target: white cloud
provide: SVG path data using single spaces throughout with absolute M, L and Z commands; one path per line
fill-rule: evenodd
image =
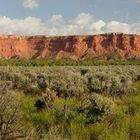
M 24 7 L 32 9 L 33 8 L 37 8 L 39 4 L 38 1 L 39 0 L 23 0 L 23 5 Z
M 63 16 L 61 15 L 53 15 L 51 19 L 51 22 L 58 22 L 63 21 Z
M 109 32 L 121 32 L 130 33 L 131 28 L 129 24 L 125 23 L 123 23 L 116 21 L 112 21 L 108 23 L 104 26 L 104 31 Z
M 133 29 L 132 33 L 139 33 L 140 35 L 140 21 L 137 22 L 132 24 L 132 31 Z
M 39 19 L 34 17 L 28 17 L 22 20 L 18 19 L 11 19 L 7 17 L 0 17 L 0 33 L 5 34 L 14 34 L 29 35 L 39 34 L 43 34 L 47 33 L 47 29 L 45 24 Z
M 78 25 L 79 26 L 85 26 L 93 21 L 93 18 L 91 14 L 87 13 L 82 13 L 78 15 L 74 21 L 74 23 Z
M 34 17 L 28 17 L 24 19 L 12 19 L 4 16 L 0 16 L 0 34 L 9 34 L 28 35 L 73 35 L 77 35 L 84 34 L 82 35 L 93 34 L 97 34 L 109 32 L 116 32 L 131 33 L 135 33 L 140 34 L 140 21 L 137 22 L 132 24 L 125 23 L 117 21 L 114 21 L 106 22 L 102 20 L 95 20 L 93 16 L 90 14 L 82 13 L 78 15 L 78 16 L 71 20 L 65 20 L 62 15 L 53 15 L 49 20 L 45 22 L 38 18 Z

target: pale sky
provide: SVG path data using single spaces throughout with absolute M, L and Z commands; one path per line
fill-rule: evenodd
M 31 35 L 76 35 L 83 34 L 81 35 L 92 34 L 96 34 L 112 32 L 116 32 L 133 33 L 140 34 L 140 0 L 1 0 L 0 9 L 0 34 L 8 34 Z

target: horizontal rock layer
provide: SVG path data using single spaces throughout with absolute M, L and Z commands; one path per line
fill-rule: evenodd
M 93 59 L 91 58 L 106 59 L 116 58 L 123 59 L 139 59 L 140 57 L 140 36 L 138 35 L 130 35 L 119 33 L 112 33 L 110 34 L 93 35 L 87 36 L 66 36 L 56 37 L 36 36 L 32 36 L 28 37 L 22 36 L 8 35 L 0 35 L 0 58 L 10 59 L 13 58 L 38 59 L 59 59 L 63 58 L 78 59 Z

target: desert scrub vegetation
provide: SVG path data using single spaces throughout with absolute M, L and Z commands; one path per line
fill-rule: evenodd
M 32 66 L 28 67 L 20 66 L 1 66 L 0 69 L 0 140 L 6 140 L 11 139 L 16 140 L 20 139 L 27 140 L 96 140 L 140 140 L 140 66 L 131 65 L 117 66 L 112 65 L 110 66 L 93 66 L 67 67 L 63 66 L 57 67 L 48 67 Z M 6 111 L 2 109 L 6 107 Z
M 24 66 L 28 67 L 33 66 L 98 66 L 102 65 L 100 66 L 117 65 L 140 65 L 140 61 L 138 60 L 119 60 L 115 58 L 112 58 L 115 56 L 107 55 L 108 56 L 104 55 L 106 56 L 101 56 L 101 58 L 99 57 L 98 59 L 98 57 L 94 59 L 77 60 L 67 59 L 63 58 L 59 60 L 56 60 L 52 58 L 45 60 L 47 59 L 41 59 L 43 60 L 37 59 L 28 60 L 26 59 L 9 59 L 11 60 L 4 59 L 0 59 L 0 66 Z M 105 58 L 103 57 L 107 57 L 107 61 Z

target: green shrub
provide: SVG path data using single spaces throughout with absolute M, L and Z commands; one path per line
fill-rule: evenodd
M 100 92 L 102 92 L 102 88 L 101 81 L 99 79 L 95 78 L 90 78 L 89 80 L 89 84 L 88 84 L 90 92 L 102 93 Z
M 92 97 L 92 99 L 90 99 L 91 105 L 89 107 L 88 115 L 90 122 L 91 123 L 101 120 L 103 116 L 104 117 L 106 115 L 107 115 L 111 113 L 114 106 L 114 104 L 112 100 L 106 97 L 100 96 L 102 95 L 94 94 Z
M 73 122 L 70 124 L 69 132 L 70 130 L 70 139 L 75 140 L 90 140 L 90 134 L 89 136 L 90 132 L 89 134 L 89 128 L 86 126 L 85 125 Z
M 140 105 L 140 96 L 138 96 L 130 97 L 132 96 L 128 97 L 123 100 L 124 104 L 125 105 L 127 109 L 126 108 L 126 113 L 127 113 L 132 116 L 133 116 L 140 112 L 140 107 L 139 109 Z
M 41 95 L 41 91 L 42 92 L 38 87 L 32 87 L 29 92 L 29 94 L 34 95 Z
M 90 131 L 89 137 L 90 135 L 90 140 L 104 140 L 109 132 L 108 133 L 108 129 L 106 125 L 101 123 L 96 123 L 92 125 L 89 127 L 89 133 Z

